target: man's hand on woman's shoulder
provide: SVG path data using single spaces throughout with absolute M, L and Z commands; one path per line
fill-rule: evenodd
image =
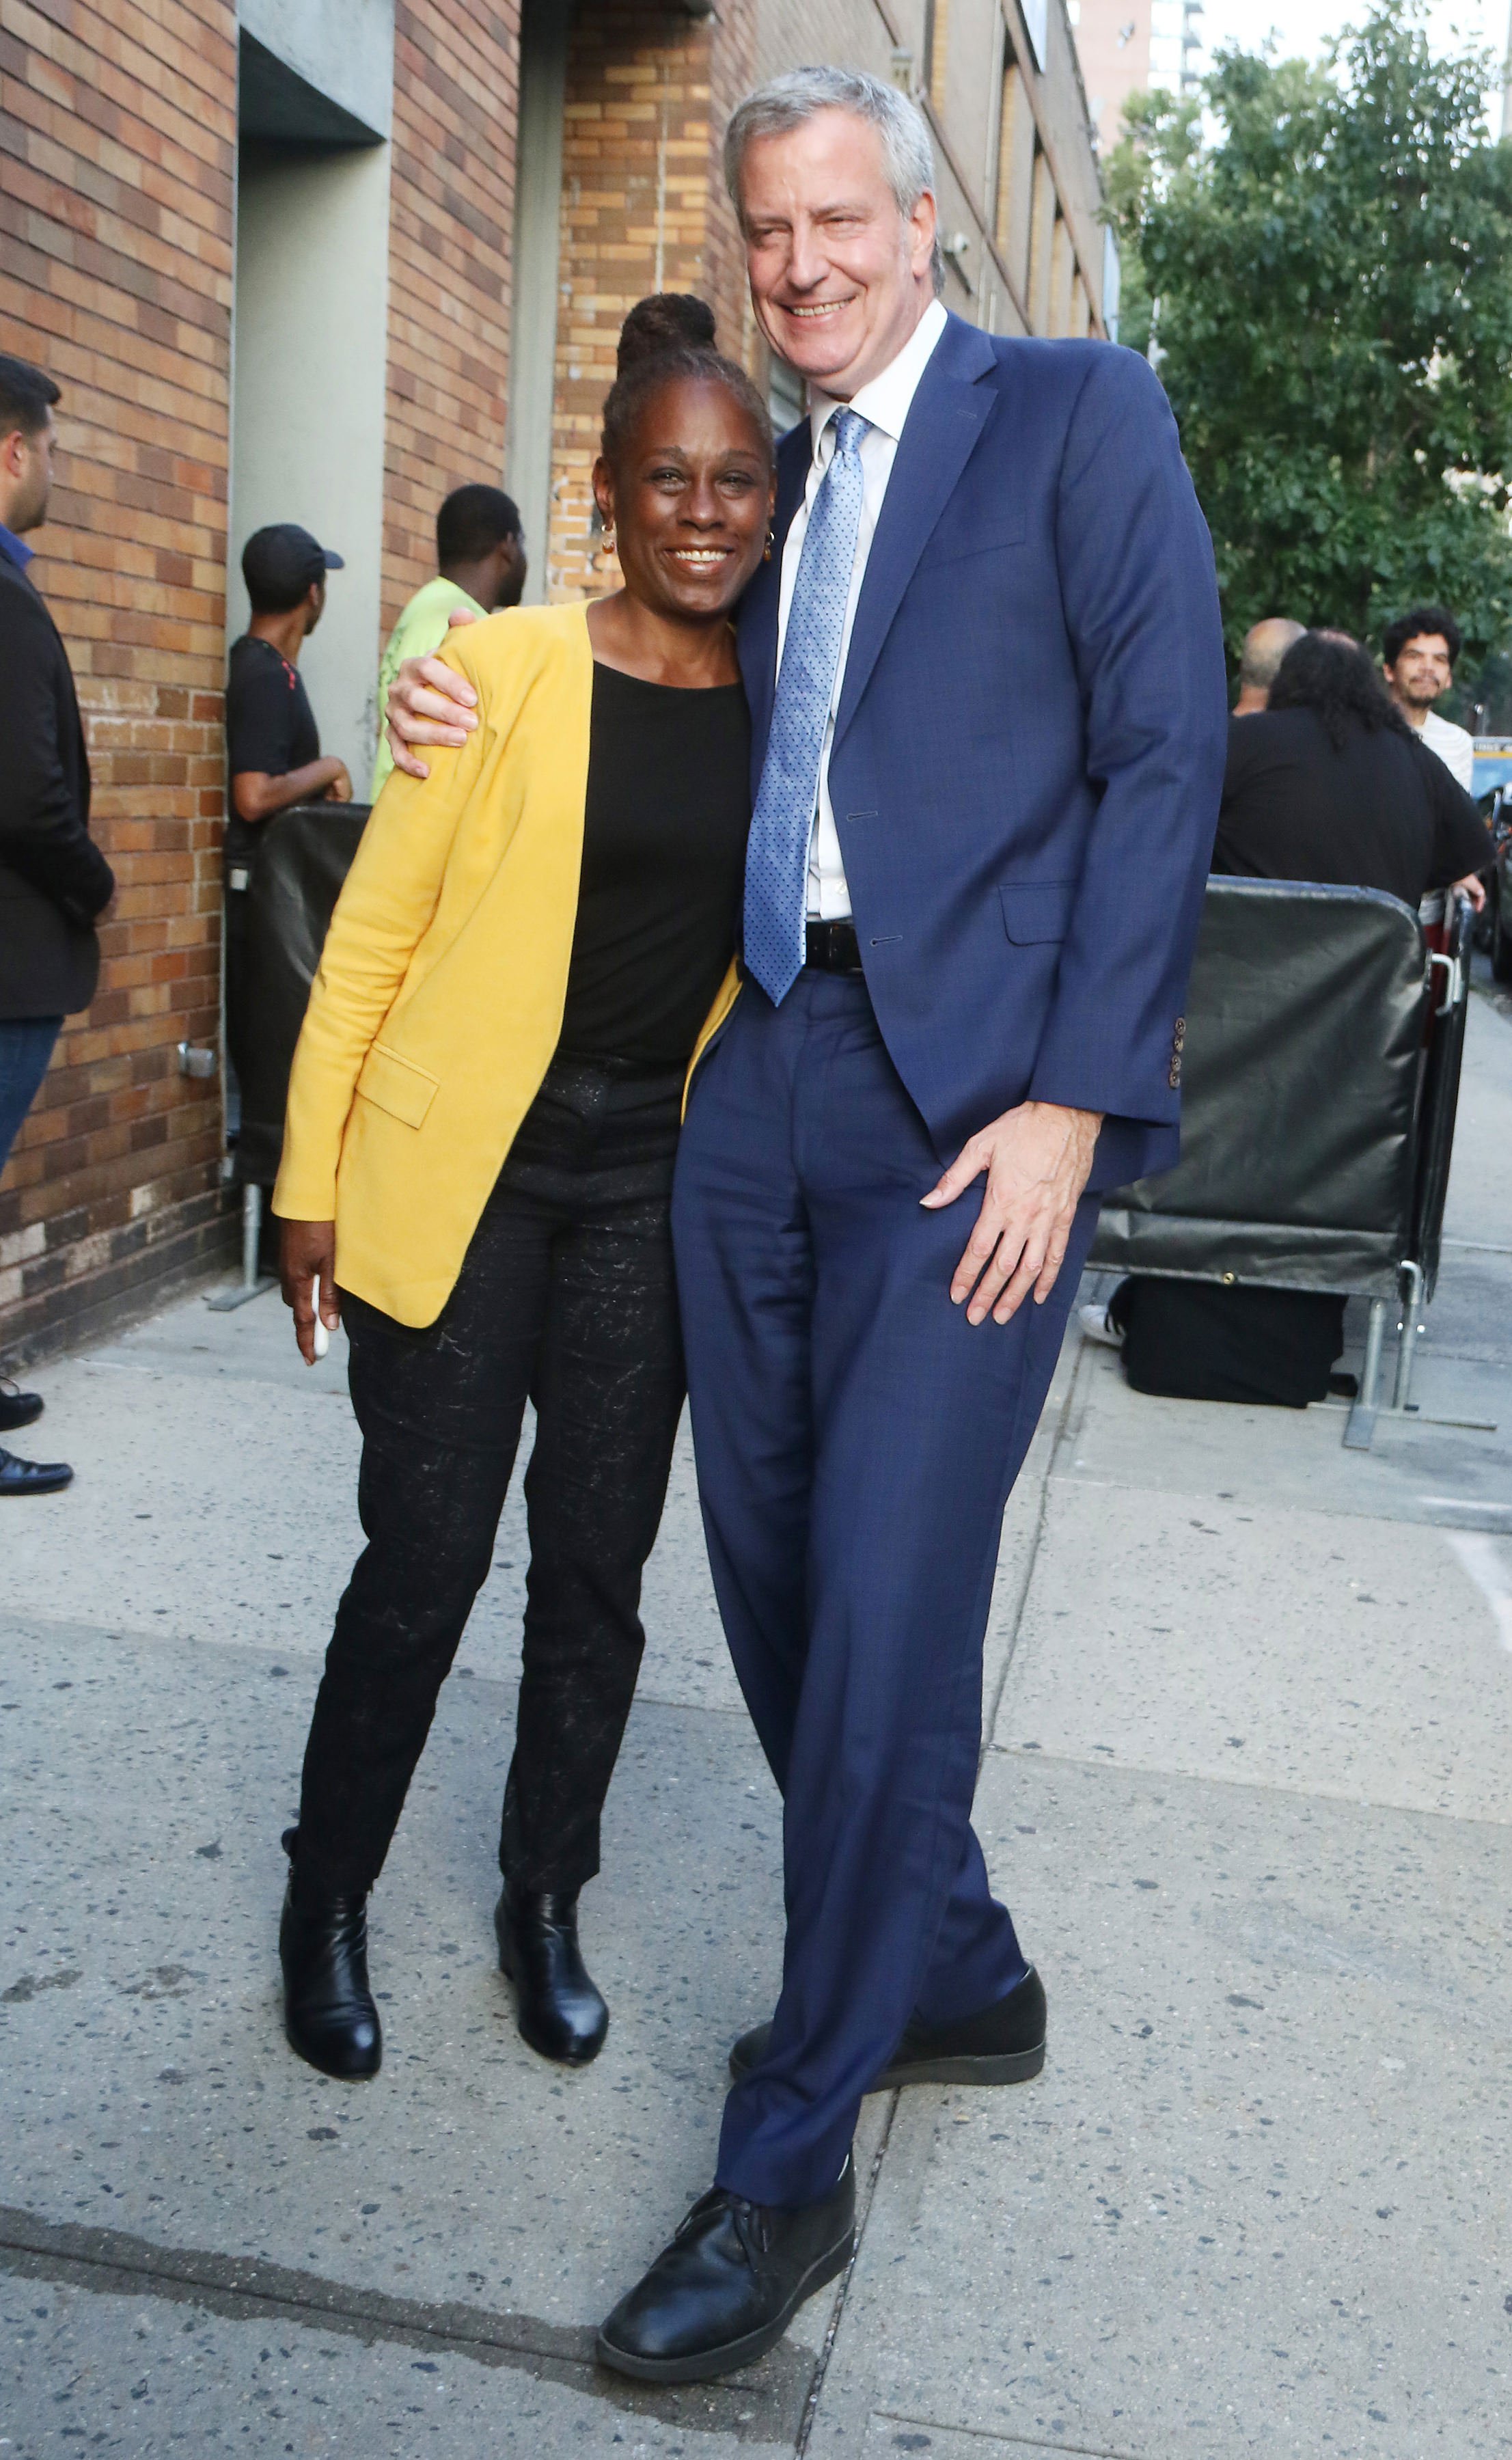
M 460 748 L 476 726 L 476 692 L 467 681 L 434 655 L 403 661 L 388 692 L 385 729 L 395 768 L 420 780 L 429 776 L 429 768 L 410 747 L 417 744 Z M 480 619 L 469 609 L 457 607 L 450 614 L 449 628 L 471 625 Z

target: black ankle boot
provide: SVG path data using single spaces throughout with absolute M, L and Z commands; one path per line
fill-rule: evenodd
M 290 1830 L 284 1839 L 292 1865 L 281 1920 L 280 1954 L 284 1979 L 285 2029 L 292 2048 L 314 2068 L 338 2079 L 358 2079 L 377 2074 L 381 2064 L 382 2043 L 378 2012 L 369 1989 L 367 1966 L 367 1897 L 311 1897 L 307 1881 L 302 1889 L 297 1861 L 297 1831 Z
M 522 1890 L 507 1883 L 496 1904 L 494 1919 L 501 1970 L 515 1984 L 517 2026 L 527 2044 L 546 2058 L 573 2066 L 586 2065 L 598 2055 L 608 2030 L 609 2009 L 583 1964 L 578 1939 L 577 1896 Z

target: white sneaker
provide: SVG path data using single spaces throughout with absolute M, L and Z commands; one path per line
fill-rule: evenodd
M 1100 1344 L 1119 1349 L 1123 1348 L 1124 1335 L 1113 1325 L 1105 1304 L 1083 1304 L 1079 1310 L 1080 1321 L 1084 1337 Z

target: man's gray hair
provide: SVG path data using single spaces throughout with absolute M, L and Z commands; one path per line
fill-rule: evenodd
M 726 185 L 738 218 L 742 217 L 741 181 L 746 153 L 752 139 L 788 134 L 824 110 L 850 112 L 878 131 L 890 185 L 902 217 L 910 218 L 923 194 L 935 192 L 935 168 L 931 138 L 922 112 L 897 87 L 864 72 L 817 64 L 783 72 L 746 96 L 731 117 L 724 138 L 724 166 Z M 943 288 L 943 261 L 937 237 L 932 268 L 936 294 Z

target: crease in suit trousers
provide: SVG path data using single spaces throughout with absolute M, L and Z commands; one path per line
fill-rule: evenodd
M 716 1590 L 737 1675 L 783 1797 L 787 1948 L 769 2057 L 727 2097 L 716 2176 L 721 2186 L 763 2204 L 796 2206 L 826 2195 L 841 2170 L 864 2095 L 914 2016 L 939 2025 L 1004 1997 L 1026 1970 L 1009 1911 L 994 1898 L 971 1817 L 981 1739 L 982 1650 L 1005 1502 L 1042 1408 L 1099 1207 L 1083 1198 L 1057 1285 L 1043 1306 L 1027 1300 L 1007 1325 L 971 1326 L 948 1295 L 985 1182 L 938 1213 L 920 1208 L 941 1169 L 926 1127 L 889 1058 L 862 979 L 806 969 L 778 1009 L 751 980 L 695 1081 L 676 1168 L 674 1235 L 701 1497 Z

